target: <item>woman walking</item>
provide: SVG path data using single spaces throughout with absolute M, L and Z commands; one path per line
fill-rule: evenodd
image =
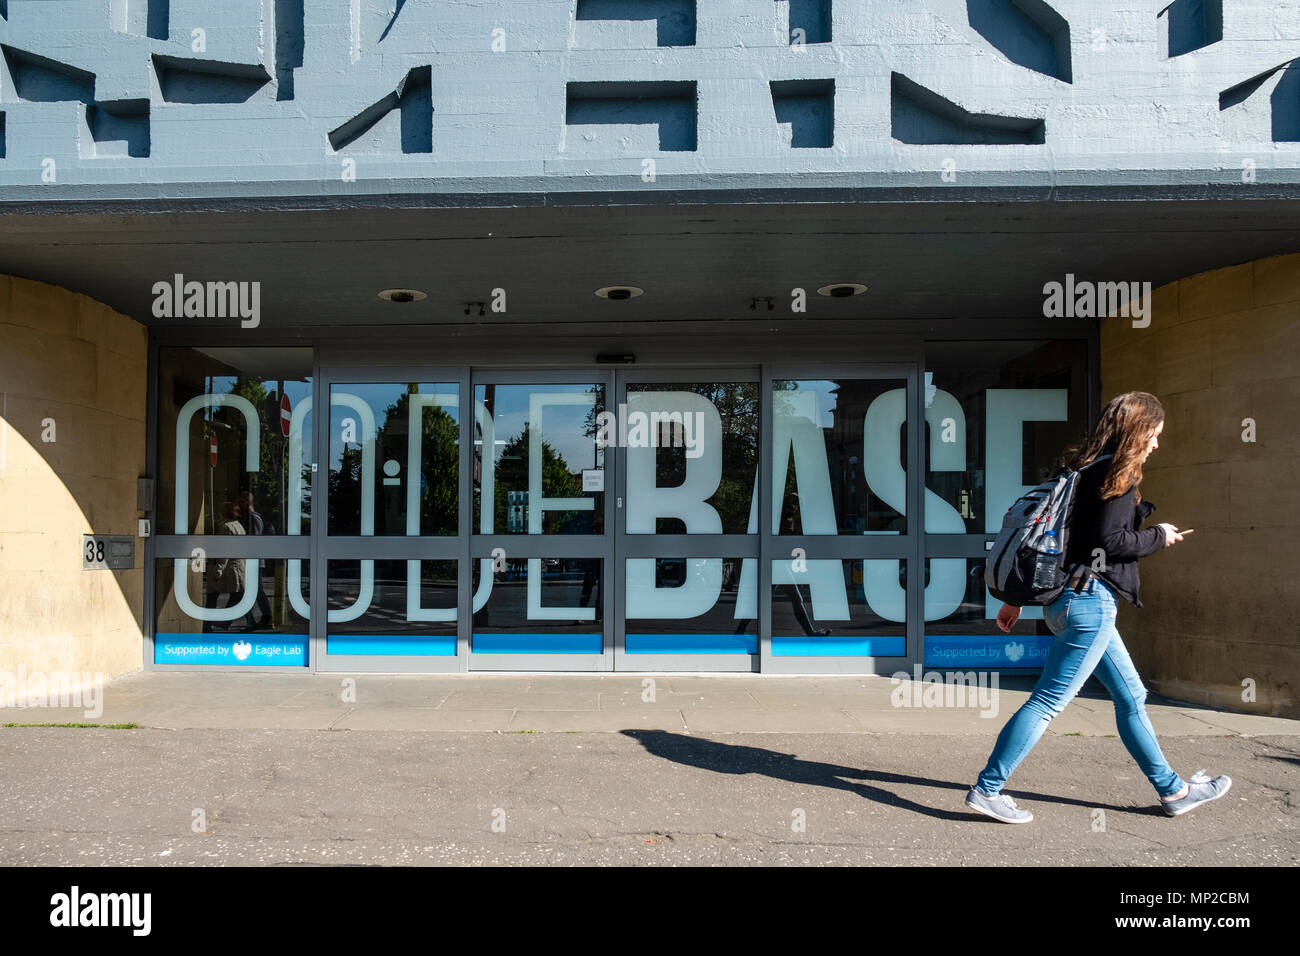
M 1002 729 L 987 765 L 965 798 L 966 806 L 1006 823 L 1028 823 L 1033 817 L 1001 792 L 1007 780 L 1042 735 L 1051 719 L 1060 713 L 1094 671 L 1113 699 L 1118 730 L 1125 747 L 1154 787 L 1164 813 L 1173 817 L 1225 794 L 1232 782 L 1225 774 L 1211 779 L 1200 770 L 1185 782 L 1167 763 L 1145 711 L 1146 690 L 1115 627 L 1118 597 L 1140 608 L 1137 560 L 1183 540 L 1185 533 L 1168 523 L 1137 531 L 1155 506 L 1141 499 L 1142 464 L 1158 445 L 1165 418 L 1162 404 L 1148 392 L 1131 391 L 1111 399 L 1091 435 L 1065 453 L 1065 465 L 1081 471 L 1064 562 L 1069 576 L 1064 592 L 1044 610 L 1044 619 L 1055 637 L 1032 695 Z M 1009 633 L 1019 618 L 1021 608 L 1004 604 L 997 615 L 998 628 Z M 1102 559 L 1092 570 L 1098 548 Z

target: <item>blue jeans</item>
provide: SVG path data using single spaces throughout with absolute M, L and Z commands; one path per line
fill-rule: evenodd
M 997 796 L 1012 773 L 1038 741 L 1052 718 L 1061 713 L 1094 670 L 1113 700 L 1118 731 L 1125 746 L 1161 797 L 1181 792 L 1185 782 L 1172 769 L 1162 753 L 1144 707 L 1147 692 L 1116 629 L 1117 597 L 1109 585 L 1093 576 L 1078 594 L 1068 586 L 1060 597 L 1044 609 L 1044 619 L 1055 636 L 1040 677 L 1028 700 L 1010 719 L 1000 733 L 987 765 L 979 776 L 975 787 L 986 796 Z

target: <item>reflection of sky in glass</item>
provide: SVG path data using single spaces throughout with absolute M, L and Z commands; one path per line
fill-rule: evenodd
M 290 381 L 284 381 L 285 394 L 289 395 L 291 404 L 295 407 L 302 398 L 310 396 L 312 387 L 310 382 Z M 234 389 L 237 379 L 233 377 L 222 376 L 210 378 L 209 394 L 230 394 Z M 261 383 L 269 395 L 276 390 L 277 384 L 276 380 L 268 380 Z
M 793 383 L 794 388 L 802 392 L 814 392 L 817 397 L 817 425 L 825 430 L 833 427 L 835 413 L 837 406 L 837 395 L 838 385 L 835 381 L 815 380 L 800 380 Z M 781 408 L 782 390 L 790 389 L 791 381 L 779 381 L 775 383 L 774 398 L 775 409 L 779 413 L 786 415 L 794 415 L 794 409 L 788 406 Z
M 312 382 L 285 380 L 284 391 L 289 397 L 292 410 L 297 408 L 298 403 L 312 394 Z M 228 376 L 208 377 L 208 394 L 231 394 L 234 390 L 238 378 Z M 227 421 L 237 418 L 242 428 L 243 418 L 238 411 L 230 407 L 223 408 L 214 406 L 206 409 L 203 415 L 195 415 L 195 422 L 205 418 L 211 419 L 214 415 L 223 416 L 218 420 Z M 269 421 L 266 416 L 272 413 L 270 409 L 258 407 L 257 411 L 263 427 L 276 436 L 282 435 L 278 411 Z M 310 459 L 311 437 L 311 418 L 310 413 L 304 423 L 303 444 L 306 457 Z M 261 383 L 269 396 L 276 392 L 277 380 L 266 380 Z
M 344 394 L 359 397 L 373 411 L 376 430 L 382 430 L 387 423 L 387 410 L 411 389 L 406 383 L 352 384 L 335 384 L 331 389 L 334 397 Z M 341 439 L 340 424 L 344 418 L 356 418 L 355 410 L 345 405 L 335 405 L 332 410 L 330 445 L 331 467 L 341 465 L 343 449 Z M 458 383 L 423 383 L 414 387 L 417 394 L 458 394 Z M 459 410 L 458 403 L 441 407 L 454 421 L 459 422 Z M 348 443 L 353 446 L 363 440 L 362 423 L 359 419 L 356 423 L 356 442 Z M 286 382 L 286 391 L 294 402 L 293 393 Z M 403 412 L 401 428 L 405 429 L 406 420 Z M 426 416 L 432 413 L 432 409 L 427 408 L 423 411 Z
M 595 434 L 585 435 L 591 404 L 575 405 L 544 405 L 541 410 L 542 437 L 562 460 L 571 474 L 579 474 L 582 470 L 596 467 L 596 453 Z M 528 420 L 530 396 L 536 394 L 561 395 L 580 395 L 589 404 L 600 397 L 590 392 L 591 385 L 562 384 L 513 386 L 499 385 L 495 387 L 494 420 L 496 444 L 493 461 L 499 463 L 502 459 L 506 445 L 523 433 Z M 476 404 L 481 404 L 485 397 L 485 388 L 479 385 L 476 389 Z

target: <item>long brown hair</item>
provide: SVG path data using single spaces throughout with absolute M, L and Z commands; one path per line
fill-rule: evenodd
M 1106 454 L 1112 455 L 1108 474 L 1100 489 L 1101 499 L 1106 500 L 1125 494 L 1130 488 L 1136 489 L 1142 479 L 1143 454 L 1155 430 L 1165 418 L 1164 408 L 1154 395 L 1143 391 L 1130 391 L 1114 397 L 1107 405 L 1091 434 L 1065 451 L 1062 461 L 1075 470 Z M 1135 490 L 1136 501 L 1141 501 L 1141 490 Z

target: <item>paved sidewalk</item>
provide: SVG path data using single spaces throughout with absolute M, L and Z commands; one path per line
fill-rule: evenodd
M 1033 689 L 1033 677 L 1004 678 L 993 688 L 952 688 L 951 706 L 895 706 L 896 697 L 924 705 L 927 685 L 910 681 L 897 685 L 888 677 L 716 675 L 479 674 L 439 676 L 202 673 L 141 671 L 107 683 L 102 692 L 102 716 L 87 717 L 84 708 L 0 708 L 0 723 L 127 722 L 162 729 L 231 729 L 552 732 L 616 732 L 633 729 L 702 733 L 894 733 L 995 735 Z M 1152 697 L 1148 701 L 1148 715 L 1160 737 L 1187 735 L 1300 735 L 1300 720 L 1229 712 Z M 1085 689 L 1048 728 L 1047 735 L 1116 736 L 1113 706 L 1103 692 Z
M 1176 736 L 1161 741 L 1169 760 L 1185 777 L 1201 766 L 1235 781 L 1225 797 L 1173 819 L 1159 812 L 1153 790 L 1117 739 L 1046 736 L 1013 775 L 1006 790 L 1035 820 L 1009 827 L 966 809 L 963 796 L 987 758 L 992 739 L 975 735 L 711 733 L 632 729 L 621 733 L 469 733 L 0 728 L 0 865 L 624 864 L 639 865 L 927 865 L 1296 866 L 1300 858 L 1300 740 L 1294 736 Z
M 355 703 L 341 700 L 346 679 L 339 676 L 141 672 L 108 684 L 97 723 L 136 722 L 140 729 L 0 727 L 0 865 L 635 864 L 1293 866 L 1300 862 L 1300 721 L 1229 713 L 1153 700 L 1148 709 L 1170 762 L 1185 777 L 1200 768 L 1233 777 L 1227 796 L 1180 818 L 1165 818 L 1148 783 L 1117 738 L 1109 700 L 1089 695 L 1075 699 L 1013 776 L 1006 791 L 1036 817 L 1029 825 L 1008 827 L 964 808 L 963 795 L 986 761 L 995 735 L 1032 687 L 1029 677 L 1002 682 L 995 717 L 981 718 L 978 707 L 894 707 L 890 678 L 660 675 L 473 675 L 450 677 L 355 676 Z M 0 711 L 0 722 L 47 723 L 87 721 L 81 710 L 24 708 Z

